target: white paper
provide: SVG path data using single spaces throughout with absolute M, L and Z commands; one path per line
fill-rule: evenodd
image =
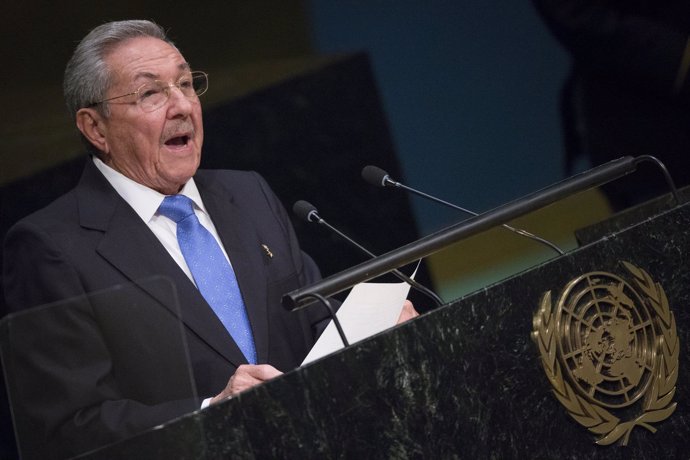
M 336 315 L 340 323 L 347 341 L 352 344 L 362 340 L 395 325 L 400 314 L 410 288 L 410 284 L 403 283 L 362 283 L 354 286 L 346 299 L 337 311 Z M 344 345 L 332 319 L 301 365 L 303 365 L 343 348 Z

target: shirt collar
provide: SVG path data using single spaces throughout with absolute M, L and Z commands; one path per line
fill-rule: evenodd
M 155 215 L 159 207 L 166 195 L 136 182 L 107 165 L 97 157 L 93 157 L 93 161 L 95 165 L 122 198 L 128 203 L 144 222 L 148 223 Z M 206 214 L 208 214 L 204 206 L 199 192 L 193 178 L 190 178 L 179 193 L 188 197 L 194 202 L 195 206 Z

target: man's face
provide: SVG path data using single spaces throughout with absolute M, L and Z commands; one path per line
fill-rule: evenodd
M 177 87 L 170 89 L 170 97 L 163 106 L 147 113 L 136 104 L 120 103 L 118 99 L 110 102 L 110 116 L 102 120 L 105 160 L 108 165 L 137 182 L 166 194 L 175 194 L 194 175 L 199 165 L 203 140 L 203 131 L 201 107 L 198 97 L 190 98 L 184 96 Z M 114 97 L 136 91 L 141 85 L 156 80 L 174 84 L 191 70 L 181 54 L 170 44 L 152 37 L 141 37 L 125 41 L 115 48 L 105 59 L 113 78 L 113 83 L 106 94 L 106 98 Z

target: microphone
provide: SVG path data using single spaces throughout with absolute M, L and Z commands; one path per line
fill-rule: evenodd
M 362 178 L 370 184 L 379 187 L 384 187 L 391 186 L 403 189 L 417 195 L 452 208 L 477 217 L 478 214 L 474 212 L 425 193 L 393 180 L 388 173 L 384 170 L 375 166 L 369 165 L 364 167 L 361 173 Z M 561 255 L 566 254 L 559 247 L 549 241 L 535 235 L 525 230 L 513 227 L 506 224 L 502 224 L 503 227 L 517 234 L 531 239 L 547 246 Z
M 300 218 L 311 223 L 316 223 L 324 226 L 372 258 L 378 257 L 361 245 L 321 218 L 315 206 L 308 202 L 303 200 L 299 200 L 293 204 L 293 212 Z M 441 298 L 432 291 L 396 269 L 392 269 L 391 273 L 417 290 L 433 300 L 440 308 L 444 303 Z

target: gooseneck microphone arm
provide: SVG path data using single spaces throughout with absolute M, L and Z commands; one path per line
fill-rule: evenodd
M 370 257 L 375 258 L 376 255 L 321 218 L 315 206 L 308 202 L 303 200 L 298 200 L 293 206 L 293 212 L 302 219 L 310 223 L 316 223 L 326 227 Z M 440 307 L 444 304 L 443 300 L 436 294 L 432 291 L 403 273 L 396 269 L 392 269 L 391 273 L 417 290 L 433 300 L 436 305 Z
M 472 211 L 441 199 L 405 185 L 390 178 L 389 174 L 381 168 L 369 165 L 363 168 L 361 175 L 365 181 L 375 186 L 384 187 L 391 186 L 403 189 L 417 195 L 435 202 L 452 208 L 473 216 L 479 215 Z M 559 247 L 547 240 L 537 236 L 525 230 L 513 227 L 507 224 L 502 224 L 503 227 L 513 232 L 543 244 L 554 250 L 560 255 L 566 254 Z
M 282 300 L 283 306 L 290 311 L 304 307 L 309 303 L 304 299 L 314 292 L 327 296 L 333 295 L 361 282 L 372 279 L 391 270 L 432 254 L 454 243 L 553 203 L 565 197 L 608 182 L 635 171 L 637 166 L 636 158 L 626 156 L 583 172 L 482 214 L 471 218 L 413 242 L 313 284 L 285 294 Z
M 647 161 L 655 164 L 661 170 L 665 180 L 672 194 L 675 201 L 676 205 L 679 205 L 681 201 L 680 200 L 675 183 L 674 182 L 666 167 L 660 160 L 653 156 L 649 155 L 642 155 L 635 158 L 636 164 Z
M 308 296 L 314 298 L 323 304 L 326 309 L 327 309 L 332 320 L 340 337 L 344 347 L 349 347 L 349 342 L 346 337 L 336 313 L 329 301 L 323 296 L 318 293 L 312 293 Z

